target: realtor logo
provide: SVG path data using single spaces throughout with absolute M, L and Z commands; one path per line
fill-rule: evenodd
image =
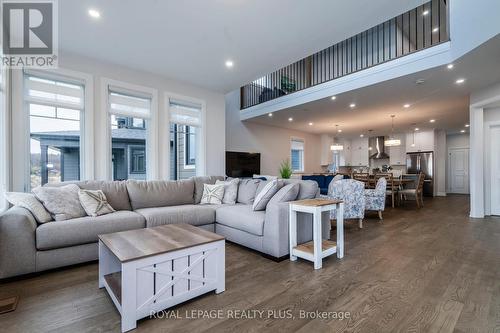
M 14 0 L 1 0 L 2 20 L 2 64 L 10 68 L 24 68 L 28 67 L 47 68 L 53 68 L 57 67 L 57 0 L 34 0 L 30 1 Z

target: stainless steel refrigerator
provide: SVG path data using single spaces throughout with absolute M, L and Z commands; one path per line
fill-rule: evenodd
M 407 169 L 407 174 L 418 174 L 421 172 L 423 172 L 425 176 L 423 192 L 424 196 L 428 196 L 432 197 L 434 192 L 433 190 L 434 184 L 434 165 L 433 152 L 420 152 L 416 153 L 407 153 L 406 163 Z

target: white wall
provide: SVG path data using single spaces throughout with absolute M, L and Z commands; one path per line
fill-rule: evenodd
M 321 155 L 321 136 L 287 129 L 248 122 L 242 122 L 240 119 L 240 102 L 239 89 L 226 94 L 226 150 L 231 151 L 254 152 L 261 153 L 261 174 L 277 175 L 279 168 L 281 162 L 286 159 L 290 159 L 290 138 L 295 137 L 305 139 L 304 161 L 305 159 L 305 173 L 319 172 L 323 171 L 320 165 Z
M 445 130 L 437 130 L 435 133 L 435 165 L 434 188 L 434 196 L 446 196 L 446 168 L 447 152 L 446 145 L 447 139 Z
M 471 95 L 470 116 L 470 171 L 471 217 L 475 217 L 480 218 L 490 214 L 491 187 L 490 170 L 490 157 L 492 148 L 490 142 L 490 126 L 496 126 L 500 125 L 500 82 L 480 91 L 475 92 Z

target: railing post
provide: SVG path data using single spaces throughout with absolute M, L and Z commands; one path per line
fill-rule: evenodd
M 312 83 L 312 56 L 308 56 L 305 60 L 306 65 L 305 68 L 305 88 L 311 87 Z
M 242 86 L 240 89 L 240 110 L 243 110 L 245 108 L 244 101 L 244 88 L 246 87 Z

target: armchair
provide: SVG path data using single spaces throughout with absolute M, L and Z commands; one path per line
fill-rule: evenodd
M 363 228 L 363 222 L 365 206 L 364 183 L 353 179 L 344 179 L 342 180 L 332 181 L 329 188 L 327 197 L 344 201 L 344 219 L 358 219 L 359 223 L 359 228 Z M 336 215 L 335 209 L 330 212 L 330 219 L 335 219 Z
M 375 189 L 365 189 L 365 209 L 371 211 L 378 211 L 378 213 L 380 220 L 383 220 L 382 211 L 384 211 L 385 207 L 386 194 L 387 180 L 383 177 L 378 179 Z

